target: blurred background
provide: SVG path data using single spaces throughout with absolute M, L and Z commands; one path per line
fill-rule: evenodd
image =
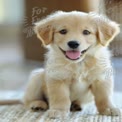
M 113 20 L 119 23 L 121 28 L 122 20 L 122 1 L 120 0 L 92 0 L 92 4 L 90 0 L 76 0 L 78 1 L 70 0 L 60 0 L 62 1 L 54 0 L 36 0 L 32 1 L 28 0 L 0 0 L 0 90 L 19 90 L 24 89 L 24 87 L 28 80 L 29 75 L 32 70 L 43 66 L 45 49 L 42 46 L 41 42 L 39 41 L 34 33 L 33 28 L 34 23 L 40 20 L 40 19 L 48 14 L 57 10 L 62 10 L 66 11 L 77 10 L 87 12 L 93 11 L 101 13 L 106 15 Z M 113 54 L 112 61 L 115 71 L 114 70 L 115 76 L 115 90 L 118 91 L 122 91 L 122 57 L 121 59 L 122 53 L 122 33 L 120 33 L 115 39 L 110 46 L 111 51 L 112 50 Z

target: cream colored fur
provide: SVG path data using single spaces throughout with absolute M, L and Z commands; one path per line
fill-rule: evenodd
M 70 110 L 71 104 L 74 102 L 82 108 L 84 105 L 94 100 L 96 104 L 98 110 L 100 114 L 107 115 L 118 115 L 117 108 L 114 107 L 111 99 L 114 85 L 113 82 L 113 74 L 111 73 L 112 69 L 110 58 L 110 53 L 107 47 L 108 45 L 114 38 L 119 32 L 118 24 L 110 20 L 106 19 L 106 17 L 92 13 L 86 13 L 75 11 L 69 12 L 65 12 L 59 11 L 36 23 L 35 30 L 38 37 L 42 42 L 45 47 L 49 49 L 46 55 L 45 64 L 45 68 L 33 72 L 30 78 L 30 81 L 24 97 L 24 103 L 29 107 L 34 110 L 43 109 L 45 110 L 49 108 L 50 109 L 46 112 L 46 116 L 53 118 L 66 116 Z M 62 50 L 66 51 L 69 50 L 67 43 L 72 40 L 77 40 L 80 44 L 78 50 L 82 51 L 89 48 L 79 59 L 75 60 L 71 60 L 66 57 Z M 84 29 L 89 30 L 91 34 L 87 35 L 84 35 L 83 32 Z M 62 35 L 59 31 L 63 29 L 67 29 L 67 33 Z

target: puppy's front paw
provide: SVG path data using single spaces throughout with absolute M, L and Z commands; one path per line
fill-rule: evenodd
M 46 102 L 39 100 L 38 101 L 34 101 L 30 103 L 29 108 L 30 106 L 31 110 L 36 111 L 46 110 L 48 108 L 48 104 L 47 106 Z
M 118 116 L 120 114 L 120 110 L 117 108 L 106 108 L 105 110 L 100 112 L 100 114 L 110 116 Z
M 69 113 L 69 111 L 63 110 L 58 110 L 52 109 L 54 110 L 48 110 L 45 115 L 45 117 L 52 119 L 63 119 L 67 117 Z

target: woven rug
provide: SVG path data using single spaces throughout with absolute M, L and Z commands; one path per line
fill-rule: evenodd
M 13 105 L 9 106 L 5 105 L 6 106 L 0 106 L 0 122 L 122 122 L 122 93 L 115 93 L 114 96 L 114 100 L 116 107 L 118 107 L 119 108 L 121 113 L 120 114 L 119 116 L 103 116 L 98 114 L 94 105 L 95 104 L 90 104 L 84 111 L 78 112 L 71 112 L 69 116 L 65 120 L 55 119 L 50 119 L 46 118 L 44 121 L 44 116 L 45 112 L 33 112 L 24 108 L 24 106 L 20 105 Z M 0 92 L 0 99 L 7 98 L 5 99 L 12 98 L 16 98 L 21 97 L 22 93 L 20 92 Z M 8 97 L 3 97 L 6 96 Z

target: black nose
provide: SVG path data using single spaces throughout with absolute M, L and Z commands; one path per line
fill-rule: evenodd
M 79 45 L 80 44 L 76 41 L 69 41 L 68 44 L 69 47 L 74 49 L 78 47 Z

